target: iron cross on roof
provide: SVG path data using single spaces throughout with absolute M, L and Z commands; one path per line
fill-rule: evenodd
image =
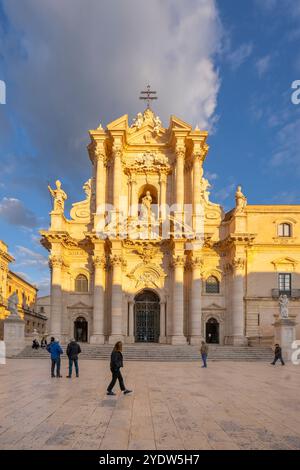
M 150 85 L 147 85 L 147 91 L 140 91 L 141 95 L 139 98 L 139 99 L 148 101 L 147 102 L 147 106 L 148 110 L 150 108 L 150 104 L 151 100 L 155 100 L 158 99 L 157 96 L 152 96 L 157 94 L 157 92 L 155 91 L 150 90 Z

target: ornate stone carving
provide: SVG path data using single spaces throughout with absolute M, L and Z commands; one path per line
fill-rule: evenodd
M 97 143 L 95 147 L 94 153 L 95 157 L 95 161 L 103 161 L 104 165 L 108 164 L 107 163 L 107 156 L 105 150 L 104 144 L 102 143 Z
M 176 158 L 179 159 L 184 159 L 185 155 L 185 146 L 180 144 L 178 146 L 177 144 L 175 150 Z
M 161 267 L 153 264 L 149 264 L 146 266 L 142 263 L 135 267 L 127 276 L 134 282 L 135 288 L 150 287 L 162 288 L 166 275 Z
M 159 248 L 155 246 L 140 245 L 136 245 L 138 246 L 135 246 L 134 251 L 140 256 L 143 261 L 143 263 L 148 264 L 152 261 L 159 252 Z
M 236 257 L 238 258 L 234 258 L 234 260 L 232 262 L 232 266 L 235 271 L 240 271 L 244 270 L 245 264 L 245 259 L 240 257 Z
M 60 180 L 56 180 L 56 189 L 52 189 L 48 184 L 48 189 L 53 199 L 53 213 L 64 213 L 64 203 L 67 198 L 67 195 L 61 187 L 61 183 Z
M 106 266 L 106 257 L 103 255 L 94 255 L 93 258 L 94 267 L 96 268 L 100 268 L 104 269 Z
M 174 268 L 179 267 L 184 267 L 186 259 L 184 255 L 176 255 L 172 258 L 170 266 Z
M 126 261 L 121 255 L 117 255 L 115 254 L 110 256 L 110 265 L 113 266 L 122 267 L 122 268 L 126 267 L 127 264 Z
M 84 183 L 83 188 L 84 191 L 86 195 L 86 200 L 75 203 L 72 204 L 72 208 L 70 212 L 70 215 L 73 220 L 77 220 L 81 222 L 89 222 L 90 218 L 90 211 L 92 192 L 92 179 L 90 179 Z
M 146 109 L 143 114 L 140 111 L 137 115 L 133 120 L 131 127 L 133 129 L 139 130 L 144 126 L 148 125 L 148 124 L 152 126 L 155 133 L 159 133 L 159 132 L 162 127 L 162 123 L 159 117 L 155 115 L 151 109 Z
M 55 255 L 50 255 L 49 260 L 49 261 L 50 268 L 61 268 L 63 265 L 63 258 L 61 256 Z
M 203 267 L 203 259 L 201 257 L 197 256 L 193 256 L 189 261 L 189 264 L 192 269 L 198 268 L 202 269 Z

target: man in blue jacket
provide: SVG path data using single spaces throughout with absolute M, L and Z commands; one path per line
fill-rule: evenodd
M 58 341 L 56 341 L 54 337 L 51 337 L 51 341 L 49 345 L 47 346 L 47 350 L 51 355 L 51 377 L 55 377 L 55 365 L 56 367 L 56 377 L 57 377 L 61 378 L 60 369 L 61 361 L 60 357 L 63 352 L 63 351 Z

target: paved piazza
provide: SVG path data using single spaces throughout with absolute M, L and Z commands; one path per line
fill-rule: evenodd
M 126 363 L 124 370 L 125 384 L 135 392 L 129 396 L 122 396 L 117 388 L 117 397 L 107 397 L 105 391 L 110 375 L 107 363 L 102 361 L 81 361 L 80 378 L 65 379 L 67 362 L 62 363 L 63 379 L 50 379 L 49 374 L 50 361 L 37 359 L 33 360 L 9 360 L 6 366 L 0 366 L 0 449 L 210 449 L 300 449 L 300 367 L 289 364 L 285 367 L 259 363 L 210 362 L 208 370 L 201 369 L 199 363 Z

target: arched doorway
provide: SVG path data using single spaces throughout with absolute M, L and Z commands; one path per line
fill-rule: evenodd
M 219 325 L 218 321 L 215 318 L 211 318 L 207 321 L 206 326 L 206 342 L 208 343 L 219 344 Z
M 88 323 L 84 317 L 77 317 L 77 318 L 74 323 L 74 337 L 76 341 L 81 342 L 87 342 L 88 340 Z
M 150 290 L 145 290 L 138 294 L 135 298 L 135 342 L 158 342 L 160 333 L 160 301 L 158 295 L 154 292 Z

